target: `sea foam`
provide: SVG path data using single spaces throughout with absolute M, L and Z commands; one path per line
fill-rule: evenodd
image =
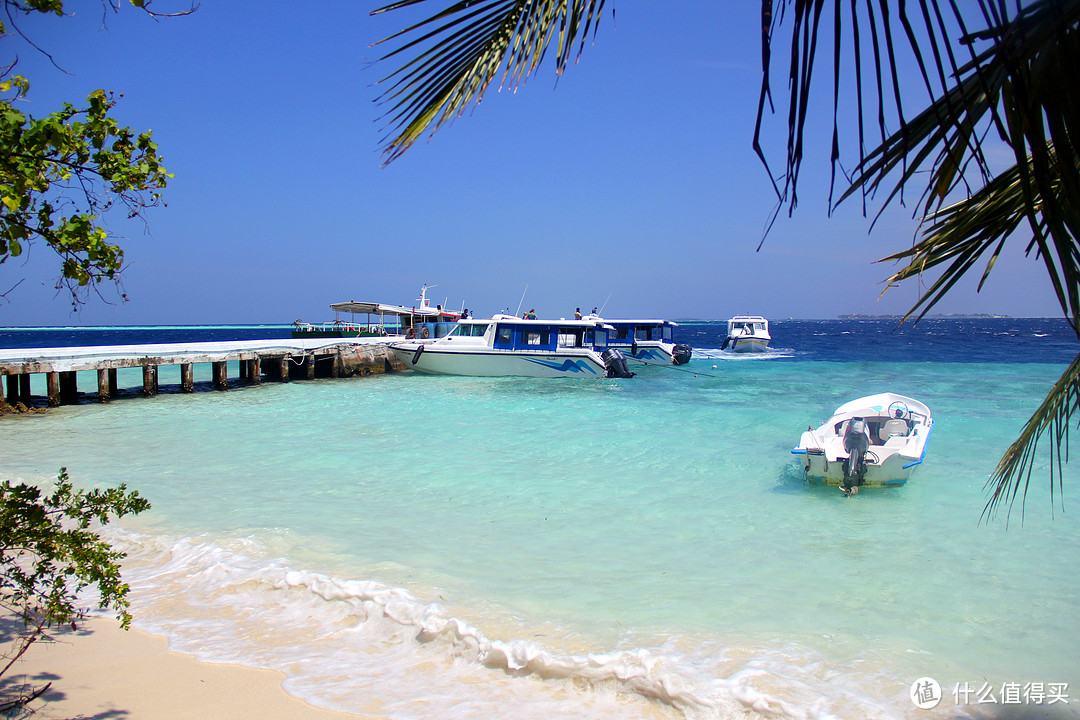
M 773 648 L 738 648 L 677 638 L 649 647 L 632 647 L 632 637 L 621 640 L 622 648 L 571 653 L 554 650 L 530 636 L 530 627 L 497 624 L 507 637 L 492 637 L 472 623 L 449 615 L 439 603 L 420 601 L 411 591 L 366 579 L 346 579 L 290 567 L 282 560 L 265 556 L 266 545 L 247 538 L 224 542 L 110 529 L 109 538 L 128 555 L 123 571 L 131 587 L 136 627 L 169 637 L 171 648 L 209 662 L 238 663 L 284 672 L 286 690 L 319 707 L 405 718 L 435 717 L 462 720 L 496 716 L 522 718 L 686 718 L 693 720 L 756 718 L 903 717 L 902 705 L 871 700 L 891 679 L 881 676 L 871 688 L 855 669 L 831 669 L 813 652 L 789 643 Z

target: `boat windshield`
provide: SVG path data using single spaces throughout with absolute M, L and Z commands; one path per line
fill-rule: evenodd
M 449 334 L 449 336 L 459 337 L 482 336 L 485 334 L 489 326 L 489 323 L 470 323 L 459 322 Z

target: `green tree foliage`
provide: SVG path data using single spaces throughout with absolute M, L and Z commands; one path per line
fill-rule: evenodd
M 117 104 L 115 95 L 97 89 L 79 105 L 64 104 L 61 110 L 39 119 L 26 114 L 18 108 L 31 89 L 28 79 L 14 73 L 14 61 L 0 72 L 0 265 L 23 254 L 35 242 L 42 242 L 61 258 L 56 284 L 57 290 L 66 289 L 75 308 L 104 280 L 118 281 L 125 255 L 103 222 L 110 211 L 122 211 L 127 218 L 142 218 L 146 209 L 162 204 L 161 193 L 171 175 L 165 170 L 150 131 L 138 132 L 120 125 L 109 113 Z M 9 19 L 33 12 L 63 15 L 63 0 L 1 0 Z M 148 0 L 130 0 L 131 4 L 156 17 L 163 14 L 150 11 Z M 0 38 L 12 38 L 7 29 L 0 21 Z M 113 0 L 102 0 L 103 7 L 118 10 Z M 13 288 L 0 288 L 0 298 Z
M 98 608 L 114 610 L 122 627 L 128 627 L 130 620 L 127 583 L 122 582 L 119 562 L 126 555 L 113 549 L 99 535 L 96 529 L 128 514 L 137 514 L 150 508 L 150 503 L 133 491 L 129 493 L 124 485 L 104 490 L 76 490 L 63 467 L 50 494 L 44 494 L 40 488 L 25 484 L 0 483 L 0 606 L 7 614 L 21 620 L 24 630 L 12 643 L 0 668 L 0 678 L 36 642 L 50 639 L 49 630 L 67 625 L 73 626 L 86 615 L 76 604 L 78 594 L 88 587 L 97 587 Z M 41 688 L 13 698 L 0 698 L 0 712 L 10 712 L 40 694 Z
M 123 252 L 100 223 L 101 216 L 118 202 L 125 207 L 128 217 L 136 217 L 147 207 L 159 204 L 168 177 L 149 132 L 135 134 L 107 114 L 116 102 L 101 89 L 88 96 L 85 106 L 77 108 L 67 103 L 62 110 L 39 120 L 25 115 L 8 99 L 0 100 L 0 203 L 0 263 L 22 254 L 25 246 L 41 239 L 61 257 L 61 273 L 56 287 L 67 286 L 73 298 L 82 297 L 77 289 L 107 279 L 115 279 L 122 266 Z
M 880 196 L 882 210 L 912 186 L 919 192 L 920 241 L 882 260 L 907 264 L 888 279 L 887 286 L 933 271 L 925 291 L 904 318 L 921 318 L 965 275 L 982 264 L 981 288 L 1007 241 L 1025 243 L 1026 252 L 1041 261 L 1065 317 L 1080 338 L 1080 97 L 1076 74 L 1080 64 L 1080 0 L 974 0 L 963 4 L 948 0 L 891 3 L 886 0 L 761 0 L 762 80 L 753 145 L 766 169 L 770 164 L 759 140 L 763 120 L 775 106 L 769 78 L 774 45 L 787 43 L 787 140 L 783 171 L 774 185 L 780 204 L 795 210 L 800 167 L 806 147 L 828 148 L 835 187 L 842 153 L 853 149 L 858 158 L 836 203 L 858 196 L 864 205 Z M 382 13 L 424 4 L 439 9 L 382 41 L 392 47 L 382 59 L 400 63 L 383 81 L 386 131 L 383 143 L 388 163 L 401 156 L 424 132 L 432 132 L 479 100 L 495 77 L 513 87 L 538 69 L 549 47 L 555 47 L 555 71 L 561 74 L 573 52 L 580 53 L 604 8 L 605 0 L 399 0 L 373 12 Z M 1062 447 L 1067 460 L 1068 423 L 1080 413 L 1080 354 L 1005 453 L 987 485 L 990 496 L 983 514 L 990 517 L 1002 504 L 1010 510 L 1021 488 L 1026 491 L 1040 438 L 1048 432 L 1056 448 L 1051 471 L 1051 493 L 1061 489 Z M 832 141 L 811 144 L 804 133 L 813 98 L 819 101 L 831 95 Z M 986 146 L 1011 148 L 1015 163 L 999 172 L 987 160 Z M 916 91 L 902 86 L 901 68 L 915 68 L 919 82 Z M 842 97 L 854 97 L 854 109 L 840 108 Z M 854 132 L 840 126 L 853 118 Z M 833 83 L 822 90 L 822 75 Z

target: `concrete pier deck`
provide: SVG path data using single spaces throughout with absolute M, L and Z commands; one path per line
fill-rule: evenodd
M 265 377 L 279 382 L 297 378 L 344 377 L 384 372 L 403 368 L 386 346 L 387 337 L 248 340 L 236 341 L 53 348 L 0 349 L 0 375 L 6 376 L 6 399 L 8 403 L 31 403 L 30 376 L 34 373 L 46 373 L 48 406 L 77 402 L 76 371 L 97 371 L 98 400 L 107 402 L 116 388 L 116 371 L 120 368 L 141 367 L 143 371 L 143 395 L 152 396 L 158 393 L 158 367 L 165 365 L 180 365 L 181 391 L 194 391 L 193 366 L 197 363 L 210 363 L 213 368 L 213 386 L 222 390 L 228 387 L 227 362 L 240 362 L 240 377 L 255 385 Z

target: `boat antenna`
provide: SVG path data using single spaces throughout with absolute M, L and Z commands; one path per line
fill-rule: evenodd
M 515 313 L 515 315 L 520 315 L 521 311 L 521 307 L 526 293 L 527 293 L 528 283 L 526 283 L 525 288 L 522 295 L 521 300 L 519 300 L 519 304 Z
M 603 315 L 603 311 L 606 306 L 606 304 L 610 301 L 611 295 L 612 294 L 609 294 L 603 305 L 600 308 L 600 309 L 597 314 L 602 316 Z

